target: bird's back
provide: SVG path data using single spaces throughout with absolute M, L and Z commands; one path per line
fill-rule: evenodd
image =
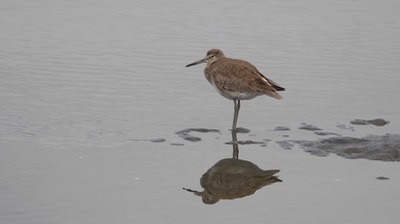
M 277 99 L 283 98 L 276 91 L 282 91 L 285 89 L 261 74 L 254 65 L 244 60 L 227 58 L 224 57 L 206 66 L 204 72 L 207 79 L 217 90 L 220 94 L 230 99 L 249 99 L 265 94 Z

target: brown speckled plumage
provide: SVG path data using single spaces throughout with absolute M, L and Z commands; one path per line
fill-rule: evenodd
M 207 52 L 207 57 L 212 57 L 213 54 L 216 58 L 216 59 L 208 63 L 204 70 L 205 75 L 207 79 L 215 88 L 219 89 L 219 92 L 225 92 L 223 91 L 246 93 L 249 95 L 249 99 L 259 95 L 267 95 L 280 100 L 283 97 L 276 91 L 283 91 L 284 89 L 274 82 L 261 74 L 254 65 L 246 61 L 238 59 L 233 59 L 225 57 L 222 51 L 218 49 L 212 49 Z
M 240 104 L 240 100 L 248 100 L 261 95 L 267 95 L 276 99 L 281 99 L 282 97 L 277 91 L 283 91 L 286 89 L 261 74 L 255 66 L 248 62 L 243 60 L 227 58 L 220 49 L 210 49 L 207 53 L 206 57 L 202 59 L 187 65 L 187 67 L 203 63 L 207 63 L 204 72 L 206 78 L 221 95 L 229 99 L 234 100 L 235 110 L 233 125 L 232 131 L 236 129 L 236 125 Z

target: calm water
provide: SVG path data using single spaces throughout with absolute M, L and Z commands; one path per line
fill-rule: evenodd
M 15 161 L 3 156 L 0 174 L 9 177 L 0 183 L 1 205 L 0 218 L 10 223 L 24 223 L 34 216 L 39 224 L 48 221 L 90 221 L 90 209 L 82 210 L 81 218 L 71 219 L 75 203 L 84 203 L 78 199 L 69 201 L 68 188 L 64 185 L 64 204 L 51 201 L 52 195 L 40 192 L 45 195 L 31 198 L 29 176 L 32 167 L 46 170 L 52 165 L 63 164 L 60 175 L 68 174 L 69 160 L 56 160 L 68 156 L 71 150 L 77 158 L 83 158 L 86 153 L 92 154 L 91 162 L 104 159 L 101 155 L 112 158 L 108 165 L 125 161 L 126 169 L 132 168 L 134 177 L 142 169 L 126 160 L 138 158 L 133 154 L 125 158 L 116 148 L 125 147 L 139 150 L 139 158 L 164 158 L 159 153 L 160 148 L 166 148 L 175 157 L 168 164 L 174 167 L 174 161 L 182 159 L 196 159 L 183 147 L 170 146 L 170 143 L 186 143 L 173 133 L 179 130 L 192 127 L 213 128 L 221 130 L 221 135 L 207 135 L 199 146 L 191 145 L 194 149 L 226 147 L 223 142 L 228 141 L 233 112 L 233 103 L 219 96 L 202 75 L 203 66 L 184 68 L 187 64 L 203 57 L 208 49 L 218 47 L 228 56 L 248 60 L 267 76 L 286 88 L 282 102 L 263 96 L 243 103 L 238 125 L 249 128 L 257 138 L 274 138 L 269 131 L 277 126 L 286 126 L 294 130 L 303 122 L 317 125 L 325 130 L 350 135 L 362 136 L 369 134 L 397 133 L 400 128 L 399 84 L 400 80 L 400 18 L 398 1 L 257 1 L 246 3 L 242 1 L 136 1 L 49 1 L 11 1 L 2 1 L 0 9 L 0 142 L 2 155 L 15 155 Z M 356 131 L 338 130 L 337 124 L 346 124 L 356 118 L 389 120 L 390 124 L 382 128 L 358 127 Z M 61 183 L 76 183 L 72 187 L 72 195 L 87 194 L 78 190 L 81 186 L 73 176 Z M 44 182 L 59 175 L 39 172 L 36 177 Z M 151 143 L 139 141 L 154 138 L 165 138 L 167 143 Z M 11 172 L 12 164 L 26 164 L 26 170 L 20 167 L 16 173 Z M 122 200 L 125 206 L 130 205 L 130 200 L 120 195 L 110 203 Z M 30 162 L 29 155 L 41 161 L 52 160 L 51 164 Z M 78 162 L 71 159 L 74 172 L 80 172 Z M 92 168 L 87 174 L 98 178 L 97 169 Z M 98 205 L 96 212 L 100 221 L 103 209 Z M 97 147 L 108 150 L 99 155 L 95 153 Z M 143 168 L 149 172 L 160 169 L 156 166 Z M 26 150 L 30 151 L 24 161 L 19 160 Z M 96 200 L 89 200 L 87 207 L 96 206 Z M 150 200 L 147 205 L 160 203 L 166 206 L 162 201 Z M 125 220 L 120 208 L 112 207 L 121 214 L 120 221 Z M 103 184 L 95 180 L 87 188 Z M 294 132 L 291 137 L 302 138 L 302 134 Z M 206 167 L 200 167 L 194 181 Z M 121 170 L 117 169 L 108 176 L 113 177 Z M 60 154 L 48 155 L 46 149 Z M 184 177 L 179 186 L 186 184 Z M 54 212 L 59 208 L 66 213 Z M 140 221 L 147 221 L 142 214 Z M 97 196 L 103 195 L 100 189 Z

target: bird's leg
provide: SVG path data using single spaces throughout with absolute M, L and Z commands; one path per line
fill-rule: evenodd
M 233 159 L 238 159 L 239 155 L 239 149 L 238 144 L 239 143 L 235 142 L 233 144 Z
M 236 132 L 237 131 L 236 124 L 237 126 L 237 122 L 240 106 L 240 100 L 234 100 L 234 116 L 233 121 L 232 132 Z
M 239 153 L 239 149 L 237 139 L 237 132 L 232 130 L 232 137 L 233 153 L 233 159 L 238 159 Z
M 238 103 L 235 99 L 234 102 L 234 112 L 233 125 L 231 131 L 232 135 L 233 153 L 233 159 L 238 159 L 239 149 L 238 150 L 237 133 L 236 124 L 237 122 L 239 109 L 240 107 L 240 102 L 238 99 Z
M 234 126 L 231 131 L 232 137 L 232 142 L 233 144 L 237 144 L 237 130 Z

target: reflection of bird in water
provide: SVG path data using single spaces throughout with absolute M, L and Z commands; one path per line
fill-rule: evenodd
M 233 199 L 240 198 L 254 194 L 259 189 L 267 185 L 277 182 L 281 182 L 283 181 L 274 175 L 280 171 L 278 169 L 270 170 L 263 170 L 253 163 L 249 161 L 238 159 L 239 155 L 239 148 L 237 138 L 237 132 L 232 129 L 232 143 L 233 150 L 232 159 L 228 158 L 220 160 L 203 174 L 200 180 L 200 184 L 205 189 L 201 192 L 195 190 L 184 188 L 183 189 L 187 191 L 192 192 L 197 196 L 201 196 L 204 203 L 209 204 L 213 204 L 217 202 L 221 199 Z
M 202 197 L 204 203 L 209 204 L 213 204 L 217 202 L 221 199 L 232 199 L 244 197 L 255 193 L 259 189 L 265 186 L 273 183 L 282 181 L 277 176 L 273 176 L 280 170 L 263 170 L 253 163 L 243 160 L 226 158 L 228 159 L 223 159 L 218 162 L 212 167 L 202 176 L 200 181 L 201 185 L 205 190 L 201 192 L 185 188 L 184 189 L 197 195 Z
M 281 99 L 282 97 L 277 91 L 284 91 L 285 89 L 263 75 L 259 72 L 255 66 L 248 62 L 243 60 L 237 59 L 226 58 L 223 52 L 218 49 L 212 49 L 207 52 L 206 57 L 202 59 L 187 65 L 186 67 L 188 67 L 202 63 L 207 63 L 204 72 L 207 79 L 221 95 L 234 101 L 234 116 L 232 130 L 236 131 L 236 127 L 240 106 L 240 100 L 248 100 L 261 95 L 267 95 L 276 99 Z

